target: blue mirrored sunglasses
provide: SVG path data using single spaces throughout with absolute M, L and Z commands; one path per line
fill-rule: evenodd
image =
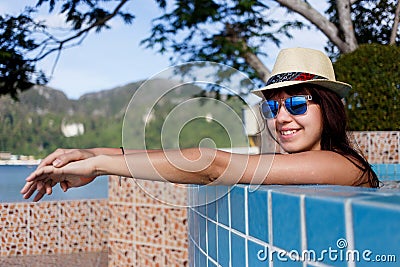
M 276 100 L 267 100 L 260 103 L 261 107 L 262 114 L 265 119 L 271 119 L 276 118 L 279 111 L 280 105 L 283 101 L 285 109 L 293 116 L 300 115 L 304 115 L 307 111 L 308 105 L 308 101 L 313 99 L 311 95 L 298 95 L 292 96 L 284 99 Z

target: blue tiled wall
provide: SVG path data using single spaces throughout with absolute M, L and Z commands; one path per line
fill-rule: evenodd
M 244 185 L 230 186 L 193 186 L 189 192 L 189 234 L 190 264 L 194 267 L 207 267 L 221 266 L 225 267 L 290 266 L 400 266 L 400 190 L 367 189 L 363 188 L 335 186 L 263 186 L 259 187 Z

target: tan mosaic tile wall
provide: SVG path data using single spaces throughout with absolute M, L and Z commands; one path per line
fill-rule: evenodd
M 399 151 L 400 143 L 400 131 L 371 131 L 369 132 L 352 132 L 352 135 L 361 150 L 369 161 L 371 163 L 400 163 L 400 155 Z
M 107 250 L 108 240 L 109 212 L 107 199 L 102 200 L 88 200 L 39 202 L 37 203 L 28 202 L 14 203 L 0 203 L 0 256 L 34 255 L 45 254 L 52 254 L 82 252 L 91 252 Z
M 123 178 L 120 187 L 118 181 L 118 177 L 113 176 L 109 178 L 109 204 L 111 216 L 111 220 L 109 238 L 109 266 L 188 266 L 188 258 L 187 217 L 185 205 L 186 205 L 186 189 L 177 185 L 172 185 L 168 183 L 144 181 L 136 181 L 132 179 Z

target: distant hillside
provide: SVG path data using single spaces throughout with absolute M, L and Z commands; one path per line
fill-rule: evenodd
M 21 94 L 20 101 L 16 102 L 10 98 L 6 97 L 0 98 L 0 151 L 8 151 L 14 154 L 33 155 L 41 158 L 59 147 L 97 147 L 101 146 L 112 147 L 121 147 L 122 126 L 124 115 L 130 100 L 143 82 L 135 82 L 124 86 L 84 95 L 77 100 L 69 100 L 63 92 L 47 87 L 38 86 Z M 165 103 L 161 101 L 154 110 L 154 118 L 146 129 L 148 147 L 155 148 L 160 146 L 160 128 L 167 114 L 182 100 L 191 98 L 195 94 L 201 94 L 201 88 L 192 88 L 188 90 L 174 90 Z M 196 145 L 196 136 L 221 136 L 221 146 L 226 141 L 222 130 L 215 127 L 193 125 L 184 131 L 185 138 L 181 142 L 182 146 Z M 146 112 L 145 108 L 149 107 L 149 101 L 154 101 L 156 90 L 148 90 L 149 94 L 141 95 L 140 103 L 128 111 L 140 114 Z M 161 80 L 151 83 L 156 88 L 170 88 L 175 84 L 171 81 Z M 238 114 L 240 114 L 241 106 L 240 100 L 233 98 L 229 100 Z

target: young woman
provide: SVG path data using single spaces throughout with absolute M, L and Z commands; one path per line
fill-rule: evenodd
M 77 149 L 59 149 L 45 158 L 34 172 L 26 179 L 26 183 L 21 192 L 28 199 L 37 191 L 34 201 L 40 200 L 46 193 L 51 194 L 53 186 L 59 183 L 65 192 L 72 187 L 83 186 L 101 175 L 113 175 L 160 181 L 167 181 L 175 183 L 218 184 L 252 183 L 263 184 L 325 184 L 372 187 L 378 187 L 379 183 L 377 177 L 364 157 L 352 147 L 346 133 L 346 114 L 341 100 L 352 87 L 348 84 L 336 81 L 331 61 L 322 52 L 311 49 L 299 48 L 283 49 L 279 54 L 270 78 L 265 87 L 253 92 L 265 98 L 261 103 L 261 109 L 270 133 L 286 153 L 280 154 L 243 155 L 206 148 L 198 148 L 161 151 L 127 151 L 123 156 L 120 149 L 112 148 Z

